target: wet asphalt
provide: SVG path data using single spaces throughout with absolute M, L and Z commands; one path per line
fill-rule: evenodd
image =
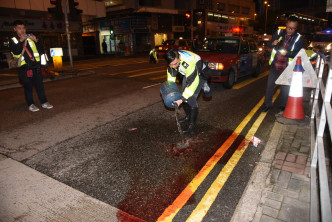
M 161 83 L 162 80 L 151 81 L 144 77 L 128 79 L 127 75 L 108 76 L 112 73 L 150 67 L 145 64 L 98 68 L 95 75 L 45 84 L 48 96 L 57 109 L 47 111 L 43 110 L 36 114 L 24 112 L 25 106 L 22 100 L 22 89 L 12 89 L 0 93 L 1 98 L 11 98 L 8 110 L 3 111 L 3 128 L 12 131 L 28 126 L 42 124 L 44 119 L 50 118 L 62 125 L 54 129 L 55 138 L 52 143 L 45 143 L 37 154 L 28 156 L 21 162 L 63 183 L 146 221 L 155 221 L 178 196 L 232 133 L 250 111 L 265 94 L 266 77 L 258 80 L 242 88 L 227 90 L 219 83 L 212 83 L 213 95 L 211 99 L 198 98 L 199 112 L 196 131 L 184 138 L 190 142 L 188 149 L 178 150 L 173 147 L 181 141 L 175 119 L 175 111 L 164 106 L 159 91 L 159 84 L 152 87 L 145 91 L 141 87 Z M 244 154 L 202 221 L 229 221 L 255 166 L 255 162 L 260 158 L 260 151 L 264 147 L 248 148 Z M 185 221 L 192 212 L 241 142 L 259 114 L 259 110 L 207 177 L 175 217 L 173 221 Z M 274 114 L 278 112 L 278 99 L 275 108 L 269 112 L 255 136 L 266 142 L 275 119 Z M 87 113 L 85 107 L 97 106 Z M 146 105 L 138 106 L 144 101 L 149 101 Z M 180 118 L 185 114 L 180 108 Z M 33 143 L 25 147 L 35 147 Z M 44 132 L 40 134 L 52 135 Z M 22 149 L 23 145 L 17 148 Z
M 189 148 L 181 151 L 174 149 L 174 145 L 181 140 L 175 121 L 174 110 L 167 109 L 161 101 L 98 127 L 75 137 L 62 142 L 24 161 L 29 166 L 53 178 L 100 200 L 146 221 L 155 221 L 190 182 L 204 165 L 228 137 L 264 94 L 264 86 L 265 78 L 239 90 L 225 90 L 218 84 L 212 84 L 214 94 L 212 100 L 199 99 L 200 111 L 198 119 L 196 132 L 184 137 L 191 142 Z M 252 149 L 248 149 L 237 166 L 234 172 L 223 188 L 203 221 L 229 221 L 259 156 L 259 151 Z M 240 143 L 246 134 L 243 133 L 221 159 L 196 192 L 179 212 L 173 221 L 183 221 L 188 217 Z M 266 120 L 265 128 L 258 131 L 262 138 L 267 138 L 272 122 L 272 117 L 268 116 Z M 247 126 L 244 131 L 249 130 Z

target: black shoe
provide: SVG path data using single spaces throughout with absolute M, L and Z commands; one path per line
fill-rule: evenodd
M 186 114 L 187 115 L 183 118 L 178 120 L 178 122 L 182 124 L 183 123 L 185 123 L 189 121 L 190 119 L 191 108 L 190 107 L 187 103 L 183 103 L 183 107 Z
M 262 110 L 262 112 L 266 112 L 273 107 L 265 106 L 264 106 Z
M 188 128 L 187 128 L 182 131 L 184 133 L 182 134 L 193 132 L 195 129 L 197 116 L 198 114 L 198 107 L 192 107 L 190 113 L 190 122 Z
M 284 106 L 280 106 L 280 111 L 284 111 L 285 109 L 285 107 Z

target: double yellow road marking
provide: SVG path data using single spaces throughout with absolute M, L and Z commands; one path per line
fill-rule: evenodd
M 179 212 L 189 199 L 195 192 L 203 181 L 232 144 L 248 123 L 252 118 L 262 104 L 263 104 L 264 96 L 243 120 L 228 139 L 224 143 L 208 161 L 204 166 L 187 186 L 175 200 L 163 213 L 158 219 L 158 221 L 172 221 L 175 216 Z M 207 192 L 187 220 L 188 221 L 201 221 L 206 214 L 233 170 L 236 165 L 240 159 L 247 147 L 251 138 L 256 132 L 266 115 L 266 113 L 261 113 L 247 134 L 245 138 L 241 143 L 239 147 L 234 153 L 222 170 Z M 279 89 L 272 98 L 274 102 L 279 94 Z

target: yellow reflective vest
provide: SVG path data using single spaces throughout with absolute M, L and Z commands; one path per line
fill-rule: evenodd
M 177 70 L 180 74 L 185 75 L 187 80 L 187 84 L 182 94 L 182 97 L 187 100 L 189 98 L 194 95 L 194 93 L 196 90 L 199 84 L 200 79 L 199 78 L 199 74 L 196 65 L 197 62 L 201 60 L 200 56 L 192 52 L 184 50 L 179 50 L 178 52 L 180 56 L 179 66 Z M 176 80 L 176 74 L 173 69 L 169 67 L 167 70 L 167 81 L 170 81 L 175 82 Z
M 40 60 L 40 55 L 37 49 L 35 42 L 32 40 L 28 39 L 27 42 L 32 50 L 33 51 L 33 55 L 36 61 L 39 62 Z M 20 66 L 22 66 L 26 64 L 26 62 L 24 58 L 24 57 L 23 55 Z M 13 37 L 12 39 L 15 44 L 18 44 L 19 42 L 16 37 Z M 16 55 L 12 53 L 14 59 L 15 58 L 20 58 L 21 54 Z
M 273 47 L 271 54 L 270 60 L 269 61 L 269 65 L 271 65 L 274 60 L 275 57 L 277 53 L 277 50 L 274 48 Z M 297 36 L 293 36 L 297 38 L 296 39 L 293 44 L 291 48 L 290 47 L 290 51 L 293 51 L 295 46 L 296 42 L 298 42 L 301 37 L 302 36 L 298 33 L 297 32 Z M 288 57 L 288 63 L 294 59 L 292 58 Z M 281 42 L 283 38 L 281 35 L 278 40 L 280 41 L 278 42 Z M 279 35 L 282 29 L 278 29 L 277 34 Z

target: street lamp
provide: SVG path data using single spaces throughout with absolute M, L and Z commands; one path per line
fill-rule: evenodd
M 266 12 L 265 25 L 265 33 L 266 33 L 267 19 L 267 11 L 269 6 L 270 8 L 270 6 L 266 0 L 264 3 L 266 6 Z

